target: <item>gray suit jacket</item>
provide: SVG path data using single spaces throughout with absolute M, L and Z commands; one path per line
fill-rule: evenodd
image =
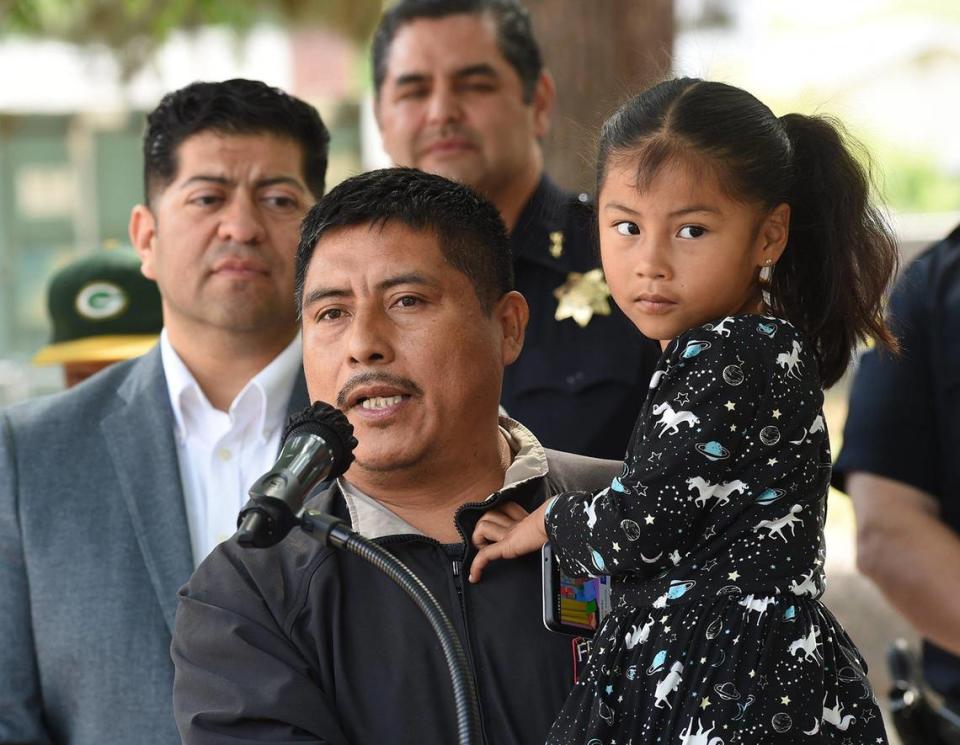
M 192 575 L 193 562 L 173 432 L 173 417 L 158 347 L 141 358 L 116 365 L 74 389 L 0 412 L 0 743 L 56 743 L 60 745 L 173 745 L 179 742 L 171 710 L 173 667 L 169 653 L 178 589 Z M 306 386 L 300 375 L 288 408 L 298 410 L 307 404 Z

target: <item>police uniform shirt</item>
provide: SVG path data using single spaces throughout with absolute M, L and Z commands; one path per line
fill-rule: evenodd
M 833 484 L 843 490 L 845 474 L 857 471 L 869 473 L 913 486 L 933 496 L 939 502 L 941 521 L 960 534 L 960 462 L 955 454 L 960 450 L 960 226 L 947 239 L 932 246 L 905 270 L 891 297 L 889 311 L 891 327 L 902 348 L 899 357 L 873 348 L 863 355 L 852 388 L 841 453 L 834 468 Z M 929 685 L 953 701 L 960 701 L 960 659 L 926 640 L 923 651 L 923 675 Z
M 570 195 L 544 176 L 521 214 L 511 236 L 517 288 L 526 298 L 531 310 L 522 354 L 505 372 L 501 404 L 509 415 L 529 428 L 545 447 L 596 457 L 621 459 L 661 352 L 659 344 L 642 336 L 618 309 L 607 291 L 599 266 L 594 210 L 586 195 Z

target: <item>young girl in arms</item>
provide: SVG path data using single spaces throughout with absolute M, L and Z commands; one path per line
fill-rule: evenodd
M 660 340 L 664 351 L 629 446 L 622 474 L 600 493 L 563 493 L 520 522 L 505 511 L 487 515 L 477 526 L 471 580 L 476 582 L 490 561 L 533 551 L 549 538 L 567 575 L 612 574 L 615 607 L 595 635 L 591 661 L 553 727 L 549 743 L 727 745 L 735 743 L 886 743 L 884 728 L 857 648 L 819 599 L 824 589 L 823 529 L 831 461 L 820 390 L 842 376 L 857 342 L 868 338 L 894 348 L 881 316 L 882 295 L 896 265 L 896 244 L 868 199 L 868 179 L 832 123 L 795 114 L 778 118 L 752 95 L 728 85 L 683 78 L 658 85 L 625 104 L 602 128 L 598 172 L 598 207 L 601 253 L 608 285 L 617 304 L 645 335 Z

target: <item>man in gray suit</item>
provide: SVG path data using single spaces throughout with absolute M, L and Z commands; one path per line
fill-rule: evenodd
M 116 365 L 67 392 L 0 412 L 0 709 L 0 743 L 171 744 L 179 742 L 171 711 L 173 668 L 169 655 L 177 590 L 213 546 L 231 533 L 248 484 L 274 461 L 285 415 L 306 405 L 294 291 L 295 256 L 300 220 L 323 191 L 329 135 L 314 108 L 260 82 L 234 80 L 221 83 L 197 83 L 168 95 L 150 115 L 144 143 L 145 203 L 133 209 L 129 231 L 146 276 L 159 284 L 165 325 L 159 345 L 142 357 Z

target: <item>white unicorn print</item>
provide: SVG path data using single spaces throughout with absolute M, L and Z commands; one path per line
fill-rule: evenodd
M 817 433 L 826 431 L 824 419 L 822 415 L 818 414 L 815 418 L 813 423 L 809 429 L 804 431 L 804 433 L 799 440 L 794 441 L 790 441 L 790 444 L 799 445 L 806 441 L 807 437 Z
M 811 597 L 816 597 L 818 592 L 817 584 L 813 580 L 814 571 L 812 568 L 809 573 L 805 575 L 803 581 L 797 584 L 796 580 L 791 580 L 790 590 L 796 595 L 801 596 L 808 593 Z
M 688 490 L 696 489 L 700 494 L 694 501 L 698 507 L 704 507 L 711 496 L 717 500 L 713 507 L 729 504 L 729 495 L 734 492 L 742 494 L 749 488 L 747 483 L 737 480 L 720 484 L 712 484 L 698 475 L 687 479 Z
M 765 528 L 769 531 L 768 536 L 772 538 L 775 534 L 788 543 L 788 539 L 783 535 L 783 529 L 789 526 L 792 537 L 794 534 L 794 527 L 796 523 L 802 523 L 802 520 L 796 516 L 802 509 L 802 505 L 796 504 L 791 507 L 789 513 L 783 517 L 773 520 L 762 520 L 752 529 L 757 530 L 761 528 Z
M 596 509 L 598 501 L 607 494 L 609 488 L 605 488 L 596 494 L 591 501 L 589 505 L 586 504 L 582 505 L 587 516 L 587 528 L 592 531 L 597 521 Z
M 645 643 L 649 637 L 650 630 L 655 620 L 651 618 L 647 623 L 642 626 L 637 625 L 633 625 L 632 630 L 625 635 L 625 645 L 628 650 L 632 649 L 638 644 Z
M 788 377 L 792 377 L 799 380 L 800 376 L 796 369 L 804 364 L 800 361 L 799 357 L 802 347 L 799 341 L 793 339 L 792 346 L 792 351 L 789 353 L 779 353 L 776 359 L 776 364 L 786 369 Z
M 837 696 L 835 707 L 829 708 L 826 707 L 826 693 L 823 704 L 823 710 L 822 721 L 830 724 L 841 731 L 847 731 L 852 723 L 857 720 L 854 715 L 842 716 L 843 708 L 839 701 L 839 696 Z M 819 733 L 821 721 L 816 721 L 812 730 L 803 732 L 809 736 Z
M 812 660 L 816 662 L 820 660 L 821 656 L 818 651 L 820 632 L 819 626 L 813 625 L 808 635 L 796 640 L 790 644 L 788 652 L 792 656 L 796 656 L 801 650 L 804 654 L 804 660 Z
M 813 423 L 808 431 L 809 434 L 815 434 L 819 432 L 823 432 L 826 430 L 825 426 L 825 422 L 823 416 L 818 414 Z
M 839 696 L 837 696 L 835 708 L 825 708 L 826 697 L 824 701 L 823 720 L 841 731 L 846 731 L 853 722 L 856 721 L 856 717 L 852 715 L 842 716 L 843 708 L 839 701 Z
M 708 325 L 706 328 L 719 335 L 725 337 L 729 337 L 731 332 L 730 329 L 726 328 L 726 324 L 733 321 L 733 318 L 728 316 L 717 323 L 712 325 Z
M 680 733 L 681 738 L 680 745 L 724 745 L 724 741 L 718 736 L 711 739 L 709 737 L 710 733 L 715 729 L 716 724 L 714 721 L 708 730 L 704 731 L 702 727 L 701 720 L 697 719 L 698 730 L 696 734 L 692 733 L 693 717 L 691 717 L 688 728 Z
M 663 708 L 663 704 L 672 709 L 672 706 L 666 697 L 671 693 L 677 690 L 682 679 L 683 664 L 676 660 L 672 665 L 669 673 L 656 685 L 654 708 Z
M 700 423 L 699 418 L 691 412 L 687 411 L 675 411 L 668 402 L 664 402 L 653 407 L 653 414 L 661 416 L 660 420 L 654 424 L 661 427 L 659 434 L 660 437 L 668 433 L 672 435 L 679 433 L 679 425 L 685 423 L 691 428 Z
M 761 619 L 766 611 L 768 606 L 776 600 L 775 596 L 769 596 L 761 598 L 755 598 L 752 594 L 747 596 L 738 603 L 747 609 L 748 614 L 753 611 L 758 613 L 757 624 L 759 625 Z

